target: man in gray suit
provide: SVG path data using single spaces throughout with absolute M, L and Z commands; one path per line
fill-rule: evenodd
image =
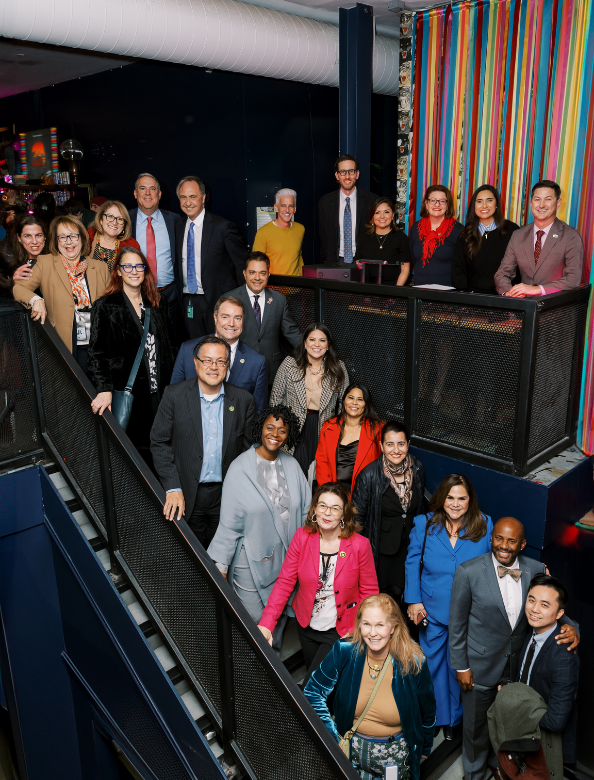
M 463 717 L 463 763 L 466 780 L 482 780 L 488 763 L 496 780 L 503 780 L 504 776 L 490 747 L 487 719 L 487 712 L 495 698 L 499 685 L 516 679 L 519 658 L 529 628 L 525 612 L 525 604 L 531 580 L 535 575 L 547 571 L 544 564 L 520 554 L 526 543 L 523 524 L 514 518 L 505 516 L 495 524 L 491 537 L 492 551 L 459 565 L 454 576 L 449 621 L 450 666 L 457 671 L 457 679 L 462 689 Z M 556 638 L 559 644 L 568 644 L 571 651 L 578 645 L 579 639 L 571 621 L 565 617 L 559 621 L 564 624 Z
M 544 179 L 533 186 L 530 205 L 535 222 L 514 232 L 508 244 L 504 257 L 494 278 L 497 293 L 505 296 L 522 298 L 576 288 L 581 283 L 583 260 L 583 243 L 579 233 L 555 216 L 561 202 L 561 189 L 557 183 Z M 523 281 L 519 284 L 512 285 L 518 267 Z
M 266 358 L 269 388 L 273 384 L 276 373 L 284 357 L 280 345 L 280 336 L 283 335 L 293 349 L 301 343 L 302 337 L 298 327 L 289 311 L 286 296 L 267 287 L 269 276 L 270 260 L 264 252 L 255 251 L 247 255 L 243 273 L 246 284 L 231 291 L 226 295 L 237 297 L 245 304 L 245 314 L 241 340 Z

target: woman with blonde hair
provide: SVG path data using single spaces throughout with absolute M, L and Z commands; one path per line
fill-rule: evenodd
M 133 247 L 140 250 L 140 246 L 136 240 L 131 237 L 131 219 L 125 205 L 119 201 L 113 200 L 108 200 L 98 209 L 94 220 L 88 231 L 91 244 L 90 256 L 94 259 L 106 263 L 111 274 L 116 256 L 122 247 Z
M 307 683 L 304 693 L 328 729 L 345 752 L 363 780 L 383 780 L 386 767 L 398 767 L 397 780 L 419 780 L 421 759 L 430 753 L 433 743 L 436 706 L 431 677 L 421 648 L 411 638 L 400 610 L 393 599 L 385 593 L 367 597 L 358 607 L 352 635 L 339 640 Z M 334 691 L 333 718 L 328 706 L 328 697 Z

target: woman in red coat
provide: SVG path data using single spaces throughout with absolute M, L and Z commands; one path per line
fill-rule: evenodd
M 353 383 L 347 387 L 343 397 L 340 415 L 328 421 L 322 428 L 316 455 L 316 478 L 319 485 L 329 482 L 339 482 L 345 485 L 351 495 L 358 474 L 366 466 L 378 458 L 381 453 L 381 421 L 374 408 L 369 391 L 365 385 Z
M 304 526 L 295 531 L 279 575 L 260 620 L 259 628 L 271 644 L 273 631 L 297 583 L 298 587 L 292 605 L 298 622 L 298 631 L 308 675 L 312 673 L 330 651 L 335 641 L 353 630 L 358 604 L 367 597 L 379 592 L 373 557 L 369 541 L 356 532 L 361 529 L 356 518 L 356 510 L 350 501 L 347 489 L 339 483 L 329 483 L 319 487 L 312 501 Z

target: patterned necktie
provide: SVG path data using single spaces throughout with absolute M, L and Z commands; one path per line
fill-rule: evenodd
M 259 330 L 261 327 L 261 311 L 259 303 L 259 295 L 254 295 L 254 312 L 258 328 Z
M 146 241 L 146 255 L 147 261 L 155 279 L 155 283 L 157 284 L 157 264 L 156 243 L 154 231 L 152 224 L 152 216 L 147 216 Z
M 542 237 L 545 231 L 539 230 L 537 232 L 537 237 L 534 250 L 535 265 L 538 261 L 541 253 L 542 245 Z
M 196 294 L 198 290 L 198 286 L 196 274 L 195 259 L 195 247 L 194 224 L 192 221 L 189 227 L 187 239 L 187 282 L 188 288 L 191 294 Z
M 502 566 L 498 566 L 497 568 L 500 579 L 506 575 L 510 575 L 516 582 L 521 578 L 522 572 L 519 568 L 517 569 L 510 569 L 506 567 Z
M 524 664 L 521 675 L 520 682 L 526 684 L 528 681 L 528 677 L 535 653 L 536 643 L 535 638 L 530 645 L 525 659 Z
M 344 209 L 343 222 L 343 257 L 345 263 L 353 263 L 352 238 L 352 218 L 350 204 L 350 197 L 346 197 L 346 204 Z

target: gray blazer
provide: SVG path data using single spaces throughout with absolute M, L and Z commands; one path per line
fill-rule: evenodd
M 515 627 L 511 629 L 497 580 L 492 553 L 489 552 L 459 565 L 454 575 L 449 617 L 449 644 L 450 665 L 455 670 L 472 669 L 474 683 L 486 686 L 495 686 L 500 679 L 509 656 L 511 663 L 511 680 L 515 679 L 520 655 L 529 626 L 523 609 Z M 521 579 L 523 600 L 525 604 L 530 582 L 535 575 L 545 571 L 545 565 L 535 560 L 521 555 L 517 559 L 522 573 Z
M 289 356 L 282 363 L 276 375 L 270 397 L 270 405 L 286 405 L 291 409 L 298 419 L 302 431 L 307 415 L 307 399 L 304 379 L 301 372 L 298 368 L 295 359 Z M 320 402 L 318 429 L 318 437 L 324 423 L 337 414 L 345 391 L 349 383 L 348 373 L 343 362 L 339 361 L 344 373 L 344 379 L 336 390 L 331 389 L 329 376 L 325 375 L 322 380 L 322 392 Z
M 280 337 L 281 333 L 294 350 L 301 343 L 302 337 L 298 327 L 289 311 L 286 296 L 268 287 L 264 289 L 263 298 L 259 299 L 264 313 L 261 329 L 258 329 L 250 298 L 245 284 L 229 292 L 225 295 L 237 297 L 242 301 L 245 307 L 245 314 L 241 339 L 250 347 L 266 358 L 269 386 L 273 383 L 276 373 L 281 363 L 282 355 L 280 344 Z
M 266 603 L 282 567 L 288 547 L 296 530 L 304 524 L 311 501 L 311 491 L 299 464 L 293 457 L 281 451 L 279 455 L 285 475 L 290 498 L 290 514 L 288 534 L 286 534 L 281 518 L 265 492 L 258 483 L 255 446 L 237 457 L 230 466 L 223 484 L 220 520 L 217 530 L 207 552 L 212 560 L 229 566 L 228 582 L 233 583 L 234 567 L 244 546 L 253 579 L 262 601 Z
M 497 293 L 501 294 L 511 289 L 516 272 L 519 267 L 522 283 L 533 285 L 542 285 L 547 293 L 575 288 L 581 283 L 583 260 L 583 242 L 579 233 L 561 220 L 555 218 L 542 249 L 538 262 L 534 263 L 534 225 L 530 224 L 515 231 L 508 244 L 504 257 L 494 277 Z

